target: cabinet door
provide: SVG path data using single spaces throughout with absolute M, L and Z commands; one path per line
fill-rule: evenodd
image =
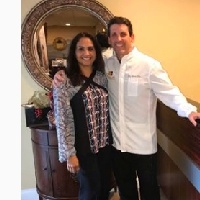
M 52 181 L 50 165 L 50 161 L 48 149 L 48 147 L 49 146 L 39 145 L 33 141 L 32 140 L 32 144 L 34 157 L 35 173 L 36 179 L 37 188 L 41 194 L 49 196 L 52 196 L 53 194 Z
M 66 162 L 64 163 L 60 163 L 58 159 L 58 151 L 57 147 L 51 147 L 50 149 L 49 147 L 50 163 L 52 172 L 53 186 L 54 195 L 52 195 L 56 198 L 62 197 L 66 197 L 66 199 L 74 200 L 78 200 L 78 195 L 79 187 L 78 182 L 77 182 L 73 179 L 71 175 L 67 170 L 67 166 Z

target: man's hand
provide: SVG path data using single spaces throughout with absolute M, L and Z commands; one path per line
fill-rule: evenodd
M 64 70 L 59 70 L 54 76 L 54 78 L 52 82 L 53 87 L 57 87 L 61 85 L 61 84 L 66 82 L 66 75 Z
M 200 113 L 196 112 L 191 112 L 188 117 L 191 123 L 195 126 L 197 125 L 196 119 L 200 119 Z

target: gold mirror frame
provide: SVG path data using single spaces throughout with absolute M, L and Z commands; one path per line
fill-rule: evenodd
M 38 64 L 34 55 L 33 46 L 33 40 L 34 34 L 38 26 L 44 18 L 54 11 L 62 8 L 71 7 L 78 7 L 83 9 L 87 11 L 92 15 L 96 16 L 102 23 L 106 25 L 109 20 L 113 17 L 113 14 L 104 6 L 99 2 L 95 0 L 44 0 L 35 5 L 27 15 L 22 25 L 21 38 L 21 46 L 22 58 L 24 62 L 26 68 L 33 79 L 43 88 L 48 91 L 51 89 L 52 79 L 47 75 L 45 73 L 42 68 Z

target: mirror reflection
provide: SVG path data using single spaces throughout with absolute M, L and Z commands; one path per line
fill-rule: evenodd
M 53 67 L 66 66 L 66 59 L 71 39 L 79 32 L 86 31 L 95 36 L 99 32 L 104 32 L 106 27 L 106 23 L 114 16 L 109 10 L 96 0 L 48 0 L 43 0 L 33 7 L 27 15 L 22 25 L 21 39 L 22 57 L 26 68 L 34 80 L 42 87 L 46 90 L 50 90 L 52 81 L 52 71 Z
M 55 67 L 61 67 L 66 66 L 66 59 L 71 39 L 79 32 L 85 31 L 91 33 L 89 34 L 95 35 L 99 32 L 105 32 L 106 27 L 96 16 L 92 15 L 87 11 L 80 8 L 74 7 L 68 8 L 63 8 L 57 11 L 55 11 L 44 19 L 40 24 L 36 30 L 34 34 L 33 45 L 34 53 L 37 63 L 41 67 L 45 74 L 52 78 L 56 70 Z

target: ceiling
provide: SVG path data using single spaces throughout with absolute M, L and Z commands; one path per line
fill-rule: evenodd
M 65 26 L 66 23 L 70 23 L 72 27 L 73 26 L 97 26 L 98 24 L 102 24 L 100 20 L 95 16 L 90 13 L 88 11 L 78 7 L 65 7 L 67 8 L 62 8 L 49 14 L 50 15 L 46 17 L 44 21 L 47 22 L 47 26 L 56 26 L 54 25 L 61 26 Z

